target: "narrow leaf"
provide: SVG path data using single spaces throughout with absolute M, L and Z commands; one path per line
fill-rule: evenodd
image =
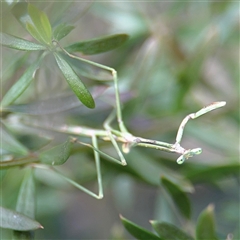
M 179 210 L 185 217 L 190 218 L 191 212 L 191 207 L 189 199 L 185 193 L 176 185 L 163 176 L 161 179 L 161 181 L 163 185 L 167 190 L 171 196 L 174 202 Z
M 32 23 L 28 22 L 26 24 L 26 28 L 27 30 L 32 36 L 34 38 L 39 42 L 43 44 L 45 44 L 45 41 L 42 36 L 38 31 L 34 25 Z
M 26 174 L 25 178 L 24 178 L 19 191 L 16 208 L 16 211 L 21 213 L 33 219 L 35 218 L 35 188 L 33 174 L 32 169 L 30 169 Z
M 33 170 L 29 168 L 21 185 L 21 187 L 18 196 L 16 208 L 16 211 L 21 213 L 33 219 L 35 218 L 35 187 L 33 175 Z M 28 240 L 33 239 L 33 234 L 35 234 L 31 231 L 13 231 L 13 239 L 16 240 L 21 239 Z
M 13 103 L 27 88 L 30 84 L 34 78 L 35 73 L 39 66 L 42 60 L 44 55 L 43 55 L 33 63 L 25 72 L 21 77 L 9 90 L 5 95 L 2 100 L 1 104 L 1 108 L 3 108 Z
M 157 221 L 150 221 L 154 229 L 158 234 L 158 235 L 164 239 L 179 240 L 193 240 L 195 239 L 184 232 L 173 225 L 168 223 L 161 223 Z
M 41 154 L 40 152 L 39 158 L 41 162 L 46 164 L 53 165 L 60 165 L 65 163 L 69 157 L 70 155 L 73 144 L 73 142 L 70 137 L 69 137 L 66 142 L 43 152 Z
M 120 216 L 122 222 L 127 231 L 133 236 L 137 239 L 142 240 L 150 239 L 153 240 L 161 240 L 161 238 L 157 236 L 145 229 L 141 227 L 130 221 L 122 216 Z
M 59 67 L 68 83 L 72 90 L 83 104 L 89 108 L 94 108 L 95 106 L 94 100 L 93 100 L 92 96 L 88 90 L 71 67 L 59 54 L 54 54 L 56 60 Z
M 186 178 L 187 178 L 194 182 L 212 182 L 216 181 L 221 178 L 224 178 L 229 175 L 239 174 L 240 170 L 240 164 L 239 164 L 236 159 L 236 163 L 229 163 L 226 165 L 219 165 L 212 167 L 213 166 L 208 166 L 201 168 L 198 167 L 200 166 L 193 166 L 190 171 L 189 169 L 186 173 Z
M 126 34 L 117 34 L 115 35 L 107 36 L 103 37 L 75 43 L 66 47 L 66 50 L 69 52 L 81 52 L 86 55 L 98 54 L 112 50 L 118 47 L 128 40 L 129 36 Z
M 69 34 L 75 27 L 70 25 L 66 25 L 65 23 L 58 25 L 55 29 L 53 33 L 53 35 L 54 39 L 58 41 L 60 40 Z
M 0 33 L 0 43 L 4 46 L 15 49 L 27 51 L 38 50 L 44 50 L 47 48 L 42 45 L 31 42 L 14 36 L 4 33 Z
M 40 223 L 24 215 L 12 210 L 6 208 L 0 207 L 0 214 L 1 216 L 0 227 L 5 228 L 17 230 L 22 231 L 26 231 L 38 229 L 43 228 Z
M 41 11 L 33 5 L 29 3 L 28 8 L 28 12 L 30 16 L 36 30 L 42 38 L 44 42 L 45 43 L 49 45 L 50 43 L 51 45 L 52 31 L 51 26 L 47 16 L 44 12 Z
M 19 156 L 24 156 L 28 155 L 29 152 L 27 148 L 23 145 L 7 130 L 1 122 L 0 126 L 1 136 L 1 151 L 3 151 L 3 150 L 12 154 L 21 155 Z
M 210 204 L 207 208 L 202 211 L 198 218 L 196 229 L 196 240 L 207 240 L 205 239 L 217 240 L 217 238 L 215 233 L 215 229 L 214 210 L 214 205 Z

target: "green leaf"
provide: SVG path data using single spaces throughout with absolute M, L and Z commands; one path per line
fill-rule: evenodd
M 190 201 L 186 194 L 176 185 L 163 176 L 161 179 L 161 181 L 163 185 L 167 190 L 171 196 L 174 202 L 178 208 L 179 210 L 185 217 L 190 218 L 191 212 L 191 208 Z
M 214 210 L 214 205 L 210 204 L 207 208 L 202 211 L 198 218 L 196 229 L 196 240 L 207 240 L 205 239 L 217 240 L 217 238 L 215 233 L 215 229 Z
M 37 41 L 42 43 L 45 44 L 45 42 L 41 35 L 37 30 L 34 25 L 28 22 L 26 24 L 26 28 L 28 31 Z
M 28 41 L 11 35 L 4 33 L 0 33 L 0 43 L 4 46 L 15 49 L 27 51 L 38 50 L 45 50 L 46 48 L 45 46 Z
M 8 56 L 6 55 L 4 59 L 5 61 L 3 62 L 2 69 L 2 77 L 1 82 L 2 80 L 2 87 L 4 83 L 5 83 L 15 75 L 18 70 L 22 69 L 22 68 L 26 62 L 29 57 L 29 56 L 31 53 L 31 51 L 25 51 L 24 55 L 20 52 L 16 53 L 14 56 L 14 58 L 11 57 L 13 56 L 9 54 Z
M 33 171 L 32 169 L 28 169 L 21 185 L 21 187 L 18 196 L 16 208 L 16 211 L 21 213 L 33 219 L 35 218 L 35 187 L 33 175 Z M 13 231 L 13 239 L 23 239 L 25 240 L 29 239 L 33 239 L 32 236 L 33 235 L 32 231 Z
M 19 191 L 16 208 L 16 211 L 21 213 L 33 219 L 35 218 L 35 188 L 33 174 L 32 169 L 29 169 L 29 171 L 27 171 L 25 178 L 24 178 Z
M 0 126 L 1 136 L 1 151 L 5 150 L 6 151 L 12 154 L 21 155 L 19 156 L 24 156 L 28 155 L 29 152 L 27 148 L 23 145 L 7 130 L 1 122 Z
M 184 192 L 193 193 L 194 191 L 194 187 L 191 182 L 187 179 L 181 174 L 176 172 L 176 171 L 171 169 L 168 167 L 161 165 L 161 169 L 160 176 L 167 176 L 168 180 L 172 182 L 173 184 L 177 185 L 180 190 Z
M 193 240 L 195 239 L 184 232 L 173 225 L 168 223 L 161 223 L 157 221 L 150 221 L 154 229 L 158 234 L 158 235 L 164 239 L 179 240 Z
M 2 100 L 1 104 L 1 108 L 3 108 L 13 103 L 27 88 L 30 84 L 34 78 L 35 73 L 39 66 L 44 56 L 44 53 L 42 56 L 33 63 L 31 65 L 25 72 L 21 77 L 9 90 L 5 95 Z
M 69 52 L 81 52 L 86 55 L 90 55 L 97 54 L 109 51 L 114 49 L 118 47 L 128 40 L 129 36 L 126 34 L 117 34 L 115 35 L 107 36 L 103 37 L 75 43 L 66 47 L 66 50 Z
M 33 37 L 37 36 L 37 40 L 41 39 L 40 43 L 41 42 L 49 45 L 51 44 L 52 36 L 52 29 L 49 21 L 47 15 L 43 12 L 41 11 L 33 5 L 29 3 L 28 8 L 28 12 L 30 16 L 33 23 L 33 25 L 30 23 L 27 24 L 27 28 L 32 35 L 33 31 L 34 33 Z
M 203 167 L 195 166 L 195 165 L 190 169 L 186 172 L 186 178 L 190 179 L 191 181 L 198 182 L 210 182 L 217 181 L 221 178 L 224 178 L 229 175 L 239 174 L 240 170 L 240 166 L 236 159 L 236 163 L 228 163 L 227 165 L 215 166 L 214 167 L 210 166 Z
M 150 156 L 139 149 L 136 148 L 131 152 L 131 156 L 129 156 L 128 167 L 130 169 L 131 169 L 133 174 L 149 184 L 151 184 L 155 186 L 159 186 L 159 176 L 161 171 L 161 167 L 157 163 L 153 162 Z
M 10 240 L 32 240 L 34 239 L 34 235 L 33 231 L 18 231 L 14 230 L 13 233 L 12 239 Z
M 73 144 L 73 142 L 70 137 L 69 137 L 65 143 L 64 141 L 64 143 L 54 147 L 41 153 L 40 152 L 39 158 L 41 162 L 46 164 L 53 165 L 60 165 L 65 163 L 69 157 L 70 155 Z
M 75 27 L 70 25 L 66 25 L 65 23 L 58 25 L 55 29 L 53 33 L 53 35 L 54 39 L 58 41 L 60 40 L 69 34 Z
M 82 103 L 89 108 L 93 108 L 95 107 L 95 103 L 92 97 L 92 96 L 88 90 L 71 67 L 59 54 L 54 53 L 55 58 L 59 67 L 68 83 L 72 90 Z
M 0 207 L 1 219 L 0 223 L 0 227 L 5 228 L 17 230 L 22 231 L 26 231 L 38 229 L 43 228 L 40 223 L 22 214 L 12 210 L 6 208 Z
M 153 240 L 161 240 L 161 238 L 157 236 L 145 229 L 128 220 L 122 216 L 120 215 L 121 220 L 124 226 L 129 233 L 137 239 L 142 240 L 150 239 Z

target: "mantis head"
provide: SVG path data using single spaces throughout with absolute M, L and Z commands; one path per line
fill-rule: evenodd
M 177 159 L 177 163 L 180 164 L 181 164 L 186 160 L 189 158 L 194 156 L 195 155 L 201 154 L 202 150 L 201 148 L 193 148 L 195 149 L 190 149 L 185 151 L 184 154 L 183 154 Z

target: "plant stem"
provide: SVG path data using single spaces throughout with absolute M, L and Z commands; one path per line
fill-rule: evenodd
M 11 167 L 23 166 L 29 164 L 33 163 L 37 163 L 39 162 L 39 158 L 38 160 L 37 156 L 31 155 L 17 159 L 10 160 L 6 161 L 0 161 L 0 170 L 7 169 Z

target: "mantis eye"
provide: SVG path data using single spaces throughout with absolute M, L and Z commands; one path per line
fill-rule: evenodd
M 177 159 L 177 163 L 180 164 L 181 164 L 190 157 L 194 156 L 195 155 L 201 154 L 202 150 L 201 148 L 196 148 L 194 149 L 188 150 L 182 155 Z
M 192 149 L 190 152 L 192 155 L 190 157 L 194 155 L 197 155 L 202 153 L 202 149 L 200 148 L 194 148 L 196 149 Z
M 180 164 L 184 163 L 184 162 L 186 159 L 184 155 L 182 155 L 177 159 L 177 163 Z

